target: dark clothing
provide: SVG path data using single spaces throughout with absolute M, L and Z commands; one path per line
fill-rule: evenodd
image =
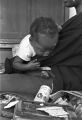
M 59 42 L 57 46 L 54 50 L 53 55 L 54 56 L 50 58 L 45 61 L 44 60 L 44 65 L 45 64 L 52 67 L 52 70 L 55 75 L 56 79 L 54 82 L 54 91 L 61 90 L 59 89 L 70 90 L 82 90 L 82 13 L 80 13 L 80 14 L 73 17 L 66 22 L 62 27 L 62 29 L 60 33 Z

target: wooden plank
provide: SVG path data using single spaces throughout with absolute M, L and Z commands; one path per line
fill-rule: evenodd
M 21 39 L 0 39 L 0 44 L 7 44 L 5 43 L 9 44 L 7 43 L 12 44 L 16 44 L 20 43 Z
M 0 48 L 11 48 L 15 46 L 16 45 L 18 44 L 13 44 L 5 43 L 7 44 L 2 43 L 4 44 L 0 44 Z

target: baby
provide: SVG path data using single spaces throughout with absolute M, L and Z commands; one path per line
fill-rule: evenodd
M 24 38 L 20 43 L 18 49 L 16 53 L 15 58 L 13 62 L 13 68 L 17 70 L 22 71 L 35 70 L 40 68 L 40 62 L 38 62 L 35 60 L 31 60 L 31 58 L 37 55 L 40 56 L 48 56 L 52 51 L 55 47 L 58 41 L 58 35 L 59 30 L 57 25 L 53 19 L 49 17 L 38 17 L 40 18 L 36 18 L 33 23 L 32 23 L 30 27 L 30 31 L 28 35 L 24 37 Z M 24 62 L 27 62 L 25 65 Z

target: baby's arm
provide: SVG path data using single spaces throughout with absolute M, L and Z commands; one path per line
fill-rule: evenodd
M 22 71 L 33 70 L 39 69 L 40 65 L 40 63 L 35 60 L 31 61 L 30 62 L 29 60 L 27 64 L 24 64 L 22 59 L 20 57 L 16 56 L 13 62 L 13 67 L 14 69 Z

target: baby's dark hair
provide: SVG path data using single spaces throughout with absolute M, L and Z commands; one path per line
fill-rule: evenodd
M 30 32 L 31 36 L 34 36 L 38 34 L 36 33 L 40 33 L 45 34 L 52 38 L 56 35 L 58 34 L 58 28 L 55 22 L 52 18 L 48 17 L 39 17 L 38 19 L 37 17 L 31 25 L 30 28 Z

